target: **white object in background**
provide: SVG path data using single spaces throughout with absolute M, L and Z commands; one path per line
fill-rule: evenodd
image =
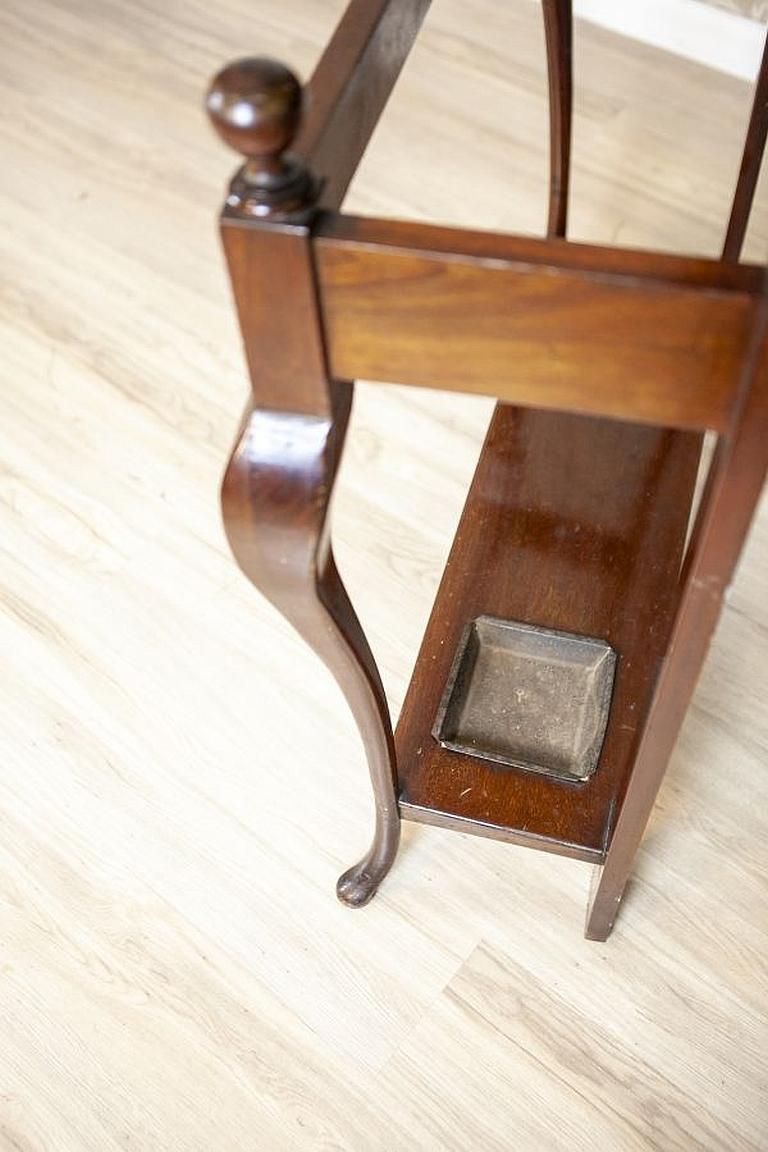
M 756 77 L 765 41 L 766 29 L 762 24 L 741 15 L 710 6 L 698 0 L 574 0 L 574 15 L 652 46 L 664 49 L 744 80 L 753 81 Z

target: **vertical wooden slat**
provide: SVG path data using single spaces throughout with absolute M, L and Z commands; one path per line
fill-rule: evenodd
M 550 150 L 549 203 L 547 232 L 549 236 L 565 237 L 568 212 L 573 93 L 572 56 L 573 33 L 571 0 L 543 0 L 543 9 L 547 57 L 549 98 Z
M 768 33 L 765 46 L 755 92 L 736 189 L 722 254 L 723 261 L 735 262 L 739 260 L 751 212 L 752 204 L 768 133 Z

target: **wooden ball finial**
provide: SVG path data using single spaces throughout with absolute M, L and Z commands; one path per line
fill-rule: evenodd
M 232 62 L 214 78 L 207 97 L 207 108 L 214 127 L 226 144 L 247 158 L 269 163 L 288 148 L 298 128 L 302 98 L 301 86 L 293 73 L 279 62 L 266 58 L 248 58 Z
M 308 207 L 312 202 L 314 190 L 311 178 L 305 167 L 287 152 L 300 125 L 302 105 L 302 88 L 295 75 L 281 63 L 267 58 L 247 58 L 232 63 L 216 75 L 208 92 L 206 106 L 213 126 L 225 143 L 247 159 L 232 182 L 227 206 L 239 215 L 267 217 L 291 215 Z

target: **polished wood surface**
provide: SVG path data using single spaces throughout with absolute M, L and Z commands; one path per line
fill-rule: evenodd
M 302 119 L 304 96 L 298 79 L 286 66 L 269 58 L 255 57 L 234 61 L 215 76 L 207 93 L 206 106 L 212 125 L 226 145 L 241 154 L 245 162 L 230 183 L 226 206 L 227 215 L 243 218 L 257 218 L 263 221 L 289 217 L 296 222 L 299 213 L 313 205 L 317 197 L 318 187 L 307 166 L 289 151 Z
M 228 65 L 213 81 L 206 105 L 218 134 L 247 158 L 232 180 L 223 213 L 224 230 L 234 216 L 252 269 L 240 288 L 237 262 L 230 266 L 258 406 L 260 357 L 267 359 L 290 395 L 291 340 L 303 342 L 306 333 L 328 364 L 329 419 L 323 437 L 335 437 L 334 380 L 364 375 L 383 380 L 391 374 L 366 358 L 377 338 L 360 320 L 370 312 L 386 352 L 405 337 L 415 377 L 396 370 L 394 378 L 414 385 L 426 365 L 469 362 L 489 376 L 496 399 L 531 406 L 534 432 L 520 453 L 513 409 L 497 404 L 450 559 L 463 579 L 443 582 L 432 616 L 436 641 L 423 644 L 414 673 L 415 738 L 396 754 L 379 671 L 346 595 L 330 646 L 324 621 L 287 614 L 333 669 L 335 646 L 343 648 L 338 677 L 350 700 L 376 698 L 358 719 L 367 752 L 377 811 L 375 842 L 363 862 L 342 877 L 337 892 L 349 904 L 366 904 L 392 864 L 399 834 L 395 779 L 405 815 L 604 862 L 587 921 L 589 938 L 604 940 L 609 933 L 674 740 L 671 705 L 652 699 L 660 661 L 673 666 L 668 689 L 688 701 L 704 660 L 675 663 L 669 640 L 673 615 L 685 619 L 697 585 L 678 581 L 705 429 L 720 433 L 714 461 L 728 457 L 755 372 L 744 365 L 762 354 L 765 277 L 753 295 L 741 293 L 739 313 L 726 293 L 680 288 L 665 281 L 658 256 L 645 254 L 643 289 L 630 296 L 627 254 L 611 249 L 620 273 L 611 277 L 594 253 L 581 252 L 581 283 L 548 252 L 533 275 L 518 254 L 502 268 L 513 278 L 499 279 L 500 254 L 472 262 L 475 237 L 441 236 L 442 253 L 428 250 L 429 230 L 412 225 L 413 245 L 388 239 L 373 253 L 373 237 L 388 230 L 386 223 L 327 215 L 316 226 L 325 178 L 289 151 L 299 125 L 302 96 L 293 72 L 265 57 Z M 446 684 L 460 638 L 481 615 L 600 639 L 615 651 L 618 669 L 602 758 L 594 778 L 564 792 L 562 782 L 515 770 L 502 772 L 470 753 L 447 749 L 433 767 L 435 688 Z M 224 483 L 224 520 L 246 574 L 281 608 L 284 581 L 280 566 L 296 570 L 314 602 L 323 600 L 326 508 L 335 475 L 325 473 L 300 496 L 305 473 L 316 467 L 286 435 L 285 460 L 297 459 L 299 484 L 290 501 L 274 500 L 272 474 L 280 476 L 279 435 L 259 438 L 247 431 L 229 466 L 228 477 L 248 457 L 240 489 L 251 497 L 252 515 L 229 503 Z M 348 5 L 330 46 L 335 65 L 331 90 L 342 106 L 359 81 L 375 93 L 346 156 L 361 155 L 414 36 L 392 35 L 389 18 L 400 21 L 401 0 Z M 549 237 L 566 237 L 572 122 L 572 12 L 568 1 L 544 4 L 550 115 Z M 595 506 L 633 550 L 629 576 L 615 584 L 615 556 L 589 589 L 589 608 L 601 604 L 601 584 L 609 589 L 610 613 L 593 618 L 574 595 L 574 573 L 558 578 L 570 518 L 584 541 L 601 532 L 600 518 L 588 504 L 571 517 L 569 490 L 588 491 L 598 476 Z M 727 243 L 742 244 L 762 148 L 764 68 L 758 82 Z M 291 318 L 292 287 L 275 302 L 262 232 L 284 244 L 300 242 L 306 252 L 296 291 L 314 302 L 311 323 Z M 601 422 L 539 421 L 542 407 L 654 424 L 665 450 L 625 426 L 619 452 L 605 451 Z M 311 532 L 311 565 L 284 548 L 283 536 L 320 508 L 323 528 Z M 249 314 L 255 287 L 261 313 L 277 306 L 286 339 L 274 343 L 268 324 L 251 340 Z M 357 232 L 357 267 L 327 261 L 328 239 Z M 547 521 L 554 521 L 556 547 L 545 553 L 525 519 L 541 500 Z M 640 467 L 642 483 L 628 510 L 622 498 L 635 487 L 616 483 L 630 462 Z M 359 49 L 366 36 L 376 43 L 380 32 L 386 45 L 383 64 Z M 328 283 L 354 290 L 334 310 L 328 306 Z M 339 369 L 338 345 L 350 312 L 346 333 L 353 355 Z M 333 124 L 335 100 L 319 96 L 319 120 Z M 333 154 L 327 171 L 345 181 L 353 172 Z M 764 473 L 764 458 L 757 439 L 746 465 Z M 539 563 L 527 576 L 519 561 L 531 545 Z M 275 408 L 251 416 L 255 426 L 274 426 Z M 653 573 L 657 583 L 637 591 L 636 571 Z M 344 644 L 345 620 L 351 613 L 358 643 Z M 640 754 L 667 741 L 661 764 Z M 567 446 L 560 470 L 554 463 L 552 441 Z M 713 488 L 708 482 L 699 516 L 709 515 Z M 282 223 L 308 226 L 291 235 L 273 227 Z M 498 538 L 514 543 L 509 556 L 499 556 Z M 521 568 L 510 599 L 507 572 Z M 545 588 L 546 613 L 537 610 L 537 590 Z M 365 659 L 346 659 L 361 643 Z M 733 257 L 721 260 L 727 276 Z M 584 276 L 585 258 L 596 266 Z M 500 463 L 509 446 L 512 463 Z
M 762 60 L 756 83 L 739 173 L 721 258 L 727 261 L 739 261 L 749 222 L 768 135 L 768 36 L 767 32 Z
M 399 819 L 394 790 L 394 750 L 387 701 L 371 650 L 338 573 L 330 545 L 327 513 L 344 439 L 352 389 L 337 389 L 331 418 L 254 409 L 247 412 L 224 479 L 222 494 L 223 516 L 229 544 L 242 571 L 316 651 L 339 682 L 359 728 L 368 759 L 375 800 L 375 828 L 372 846 L 362 860 L 342 874 L 337 884 L 337 894 L 344 903 L 357 907 L 368 902 L 393 863 L 399 839 Z
M 739 402 L 733 413 L 729 432 L 717 445 L 684 567 L 680 598 L 670 642 L 660 670 L 646 724 L 641 731 L 635 764 L 624 795 L 603 869 L 598 873 L 587 918 L 587 934 L 590 939 L 605 940 L 613 925 L 631 865 L 650 815 L 663 774 L 703 665 L 722 610 L 724 596 L 730 587 L 768 471 L 768 298 L 766 294 L 744 371 Z
M 215 491 L 249 385 L 213 215 L 234 164 L 201 115 L 200 96 L 223 61 L 253 52 L 287 59 L 307 78 L 333 30 L 344 0 L 260 0 L 259 4 L 131 6 L 64 0 L 0 4 L 2 199 L 2 488 L 0 894 L 3 960 L 0 987 L 0 1147 L 9 1152 L 122 1152 L 126 1149 L 386 1152 L 545 1149 L 549 1152 L 764 1149 L 766 1124 L 766 740 L 768 508 L 763 508 L 735 581 L 610 942 L 598 947 L 580 937 L 589 865 L 406 823 L 398 865 L 364 913 L 350 912 L 331 897 L 335 877 L 370 836 L 370 798 L 360 738 L 337 687 L 293 630 L 233 567 Z M 435 3 L 348 197 L 350 211 L 542 235 L 547 222 L 546 70 L 540 7 L 525 0 L 473 0 Z M 714 256 L 720 251 L 752 97 L 750 86 L 576 21 L 579 64 L 569 235 L 582 240 Z M 492 408 L 484 398 L 358 385 L 333 512 L 335 555 L 381 668 L 393 715 L 397 715 Z M 759 262 L 768 250 L 767 185 L 761 180 L 744 256 Z
M 748 291 L 731 290 L 733 271 L 711 262 L 678 260 L 635 252 L 603 254 L 599 248 L 587 247 L 571 255 L 572 248 L 561 241 L 534 241 L 493 235 L 476 238 L 467 232 L 376 220 L 328 218 L 315 243 L 321 302 L 331 373 L 342 378 L 360 378 L 494 396 L 511 403 L 585 412 L 681 427 L 723 429 L 754 318 L 754 300 Z M 738 269 L 738 279 L 745 288 L 760 289 L 759 269 Z
M 270 410 L 329 416 L 331 402 L 326 376 L 322 338 L 318 323 L 316 299 L 311 280 L 311 256 L 307 229 L 301 225 L 255 232 L 236 220 L 224 219 L 220 231 L 234 290 L 233 294 L 243 338 L 243 347 L 259 407 Z M 289 300 L 290 308 L 276 306 L 277 302 Z M 296 339 L 297 330 L 305 333 L 304 339 Z
M 549 167 L 549 198 L 547 232 L 549 236 L 566 237 L 570 172 L 570 157 L 572 133 L 573 75 L 572 55 L 573 49 L 573 27 L 572 0 L 542 0 L 547 54 L 550 156 Z
M 447 257 L 492 268 L 495 263 L 529 266 L 535 271 L 601 277 L 618 282 L 626 280 L 641 289 L 644 285 L 664 287 L 670 290 L 701 289 L 716 293 L 759 295 L 763 291 L 765 265 L 746 262 L 733 263 L 697 254 L 680 255 L 673 252 L 632 248 L 547 237 L 493 232 L 478 228 L 458 228 L 431 223 L 322 212 L 313 229 L 318 255 L 331 251 L 413 252 L 417 255 Z
M 629 769 L 637 727 L 647 708 L 676 605 L 676 587 L 699 456 L 699 436 L 570 416 L 525 412 L 502 405 L 495 413 L 432 612 L 397 729 L 398 771 L 403 816 L 417 819 L 480 832 L 581 859 L 601 860 Z M 588 781 L 576 784 L 496 765 L 440 747 L 431 736 L 432 724 L 465 624 L 484 614 L 605 640 L 619 654 L 607 733 L 598 770 Z
M 320 656 L 339 683 L 357 723 L 364 744 L 374 796 L 375 820 L 372 845 L 361 861 L 345 871 L 336 884 L 337 896 L 355 908 L 369 902 L 394 861 L 401 830 L 395 791 L 394 739 L 384 688 L 370 647 L 333 559 L 328 516 L 352 403 L 353 384 L 327 378 L 323 332 L 318 306 L 310 230 L 304 221 L 319 189 L 313 173 L 292 159 L 289 149 L 301 121 L 301 93 L 292 72 L 266 58 L 240 60 L 218 74 L 210 87 L 206 105 L 215 130 L 247 161 L 232 180 L 221 218 L 221 231 L 253 389 L 222 485 L 222 514 L 227 537 L 240 569 Z
M 354 0 L 345 11 L 306 88 L 307 116 L 295 148 L 321 184 L 320 200 L 323 207 L 335 210 L 340 206 L 379 118 L 430 6 L 431 0 Z

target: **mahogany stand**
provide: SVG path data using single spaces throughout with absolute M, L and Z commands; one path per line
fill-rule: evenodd
M 369 900 L 396 858 L 401 817 L 499 838 L 592 862 L 597 866 L 585 929 L 589 939 L 607 938 L 759 497 L 768 459 L 768 282 L 763 269 L 738 263 L 768 125 L 768 55 L 763 61 L 723 255 L 716 261 L 568 243 L 565 238 L 570 143 L 572 21 L 569 0 L 544 0 L 551 111 L 551 182 L 548 238 L 537 240 L 339 214 L 345 192 L 429 6 L 428 0 L 352 0 L 309 83 L 307 101 L 294 75 L 275 61 L 248 58 L 226 67 L 214 80 L 206 104 L 217 132 L 247 159 L 233 180 L 220 223 L 252 382 L 252 394 L 223 483 L 224 521 L 232 550 L 242 570 L 312 645 L 342 685 L 365 742 L 376 806 L 376 826 L 371 851 L 339 879 L 338 897 L 354 907 Z M 373 656 L 333 562 L 328 513 L 356 378 L 493 395 L 497 404 L 395 733 Z M 716 448 L 687 549 L 685 544 L 704 430 L 716 433 Z M 579 637 L 598 639 L 616 674 L 596 703 L 590 662 L 609 669 Z M 596 763 L 568 761 L 567 750 L 587 740 Z M 536 732 L 514 719 L 523 699 Z M 524 655 L 531 645 L 559 656 Z M 558 689 L 575 683 L 573 700 Z

